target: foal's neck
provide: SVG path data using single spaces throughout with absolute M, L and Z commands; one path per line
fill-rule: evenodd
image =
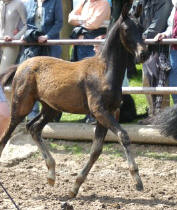
M 105 44 L 102 51 L 101 56 L 105 61 L 107 66 L 107 69 L 106 76 L 108 80 L 112 85 L 116 85 L 116 87 L 120 88 L 122 85 L 123 80 L 126 68 L 127 52 L 123 45 L 122 44 L 120 39 L 119 30 L 121 22 L 121 17 L 115 24 L 109 32 L 106 39 Z

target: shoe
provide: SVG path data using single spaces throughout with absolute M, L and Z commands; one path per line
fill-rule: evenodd
M 87 116 L 85 117 L 84 118 L 77 121 L 79 123 L 85 123 L 87 118 Z
M 94 125 L 97 123 L 97 120 L 93 117 L 91 115 L 87 115 L 85 122 L 85 123 L 89 124 Z
M 151 125 L 152 123 L 152 116 L 150 116 L 146 118 L 138 121 L 137 124 L 142 125 Z

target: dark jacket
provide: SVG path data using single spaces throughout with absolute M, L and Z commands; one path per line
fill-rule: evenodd
M 63 21 L 62 4 L 61 0 L 45 0 L 42 5 L 43 12 L 43 16 L 42 29 L 41 28 L 42 33 L 48 36 L 48 39 L 59 39 L 59 33 L 62 27 Z M 35 25 L 35 15 L 37 7 L 37 1 L 35 0 L 28 0 L 25 4 L 27 11 L 27 23 L 28 29 L 33 28 Z M 60 46 L 50 46 L 51 50 L 50 55 L 54 57 L 60 57 L 61 51 L 61 50 Z
M 172 9 L 172 5 L 171 0 L 138 0 L 140 1 L 135 0 L 132 7 L 134 11 L 136 8 L 137 4 L 142 4 L 143 8 L 143 10 L 140 18 L 140 22 L 144 29 L 143 36 L 146 39 L 150 38 L 154 38 L 157 34 L 165 31 L 167 27 L 167 21 Z M 159 47 L 160 46 L 152 46 L 151 44 L 150 49 L 152 51 L 159 51 Z M 168 50 L 168 46 L 165 46 L 166 49 L 164 50 Z M 161 48 L 163 49 L 164 47 L 163 45 Z
M 21 55 L 19 63 L 21 63 L 29 58 L 31 58 L 37 56 L 50 56 L 50 48 L 49 46 L 33 45 L 32 46 L 28 46 L 24 47 L 23 53 Z M 26 31 L 23 39 L 28 43 L 34 43 L 38 41 L 38 37 L 44 34 L 36 28 L 34 26 L 33 30 L 32 28 L 27 30 Z
M 172 5 L 171 0 L 140 0 L 140 2 L 142 2 L 143 7 L 143 11 L 140 19 L 140 23 L 141 23 L 144 29 L 144 31 L 143 36 L 146 38 L 154 38 L 157 33 L 160 33 L 166 30 L 167 26 L 167 21 L 172 9 Z

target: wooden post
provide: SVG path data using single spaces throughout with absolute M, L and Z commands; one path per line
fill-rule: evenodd
M 48 123 L 44 128 L 42 132 L 42 134 L 44 138 L 62 139 L 69 140 L 92 140 L 94 136 L 94 134 L 95 126 L 84 123 Z M 127 132 L 130 138 L 132 143 L 155 144 L 177 145 L 177 141 L 176 141 L 171 137 L 166 137 L 161 135 L 159 131 L 155 126 L 147 125 L 125 124 L 121 124 L 121 125 Z M 110 131 L 108 131 L 108 133 L 105 139 L 105 141 L 112 142 L 116 142 L 118 141 L 116 136 Z
M 60 38 L 63 39 L 68 39 L 70 35 L 72 30 L 72 26 L 69 24 L 68 23 L 68 16 L 72 9 L 72 0 L 62 0 L 63 8 L 63 26 L 62 30 L 60 34 Z M 65 60 L 69 60 L 70 59 L 69 55 L 69 51 L 70 45 L 62 45 L 62 53 L 61 58 Z

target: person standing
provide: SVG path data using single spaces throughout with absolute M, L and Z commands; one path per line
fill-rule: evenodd
M 24 33 L 27 27 L 26 22 L 26 10 L 24 4 L 19 0 L 1 0 L 0 3 L 0 39 L 7 41 L 17 40 L 21 38 L 21 37 Z M 17 57 L 19 53 L 19 46 L 2 46 L 0 50 L 1 50 L 0 69 L 0 77 L 5 74 L 10 66 L 16 63 Z M 1 84 L 0 85 L 0 137 L 6 128 L 8 124 L 10 117 L 10 110 L 8 101 L 3 91 Z
M 168 19 L 168 26 L 166 30 L 164 32 L 160 33 L 159 33 L 154 37 L 155 41 L 159 41 L 165 38 L 177 38 L 177 0 L 172 0 L 173 6 L 173 8 L 171 12 L 170 16 Z M 172 87 L 176 87 L 177 85 L 177 45 L 172 44 L 170 47 L 170 51 L 169 52 L 170 58 L 171 70 L 169 74 L 169 86 Z M 176 94 L 172 94 L 172 97 L 174 104 L 177 104 L 177 96 Z
M 140 18 L 140 22 L 143 28 L 143 38 L 146 39 L 154 38 L 157 34 L 162 32 L 166 29 L 167 25 L 167 21 L 171 11 L 172 7 L 171 0 L 138 0 L 140 1 L 134 0 L 132 8 L 132 13 L 138 4 L 142 4 L 142 13 Z M 158 45 L 150 45 L 149 47 L 150 55 L 149 59 L 143 64 L 143 86 L 147 87 L 152 86 L 158 86 L 158 82 L 160 82 L 159 77 L 159 73 L 157 68 L 157 64 L 159 61 L 160 57 L 159 57 L 162 52 L 167 58 L 168 54 L 168 46 Z M 149 106 L 148 114 L 149 114 L 148 118 L 143 120 L 139 121 L 139 124 L 147 124 L 151 123 L 151 117 L 155 114 L 161 109 L 158 108 L 164 108 L 164 107 L 169 105 L 169 96 L 164 96 L 162 101 L 158 105 L 156 99 L 158 98 L 154 95 L 146 95 L 146 96 Z
M 68 20 L 69 23 L 75 27 L 72 34 L 71 33 L 71 38 L 76 39 L 93 39 L 101 35 L 102 35 L 106 34 L 108 23 L 109 25 L 111 10 L 108 0 L 81 0 L 79 4 L 73 9 L 69 15 Z M 77 61 L 82 59 L 86 57 L 90 57 L 95 55 L 94 49 L 93 45 L 79 45 L 74 47 L 74 49 L 72 61 Z
M 106 0 L 81 0 L 79 4 L 76 5 L 76 9 L 75 7 L 71 12 L 68 17 L 68 21 L 70 24 L 74 26 L 73 33 L 72 31 L 71 38 L 76 39 L 94 39 L 97 37 L 103 36 L 106 34 L 108 25 L 109 25 L 110 20 L 111 10 L 109 2 Z M 72 56 L 71 61 L 77 61 L 81 60 L 86 57 L 90 57 L 95 55 L 94 45 L 79 45 L 77 46 L 75 45 L 72 52 Z M 89 113 L 83 121 L 87 123 L 94 124 L 96 123 L 94 116 L 93 118 Z
M 15 40 L 19 40 L 25 32 L 27 28 L 26 19 L 26 10 L 24 4 L 19 0 L 1 0 L 0 3 L 0 39 L 7 41 Z M 0 71 L 0 75 L 4 74 L 8 68 L 12 65 L 16 63 L 16 60 L 19 53 L 19 46 L 3 46 L 2 48 L 1 46 L 2 55 L 1 53 Z
M 0 138 L 1 136 L 7 127 L 10 119 L 10 111 L 7 100 L 5 96 L 1 86 L 0 87 Z
M 38 41 L 39 43 L 43 43 L 47 41 L 49 39 L 58 39 L 60 38 L 59 34 L 61 30 L 63 22 L 63 17 L 62 4 L 61 0 L 27 0 L 26 4 L 25 2 L 27 13 L 27 29 L 36 29 L 40 31 L 40 32 L 44 34 L 38 37 Z M 50 51 L 48 55 L 51 56 L 59 58 L 61 55 L 61 47 L 59 46 L 50 46 Z
M 59 34 L 62 27 L 63 21 L 62 1 L 60 0 L 27 0 L 25 3 L 26 8 L 27 12 L 27 30 L 24 39 L 32 42 L 35 34 L 35 40 L 40 43 L 44 43 L 49 39 L 59 39 Z M 48 46 L 44 48 L 43 46 L 28 46 L 30 47 L 25 47 L 24 51 L 21 56 L 20 61 L 21 62 L 28 58 L 36 56 L 50 56 L 58 58 L 61 56 L 61 47 L 59 46 Z M 39 112 L 39 103 L 37 102 L 34 106 L 32 112 L 27 116 L 28 120 L 30 120 L 34 118 Z

